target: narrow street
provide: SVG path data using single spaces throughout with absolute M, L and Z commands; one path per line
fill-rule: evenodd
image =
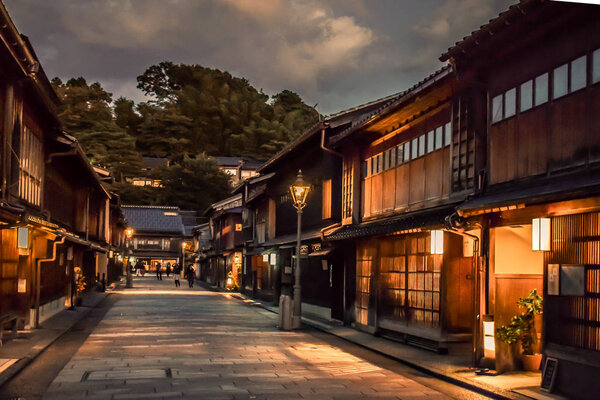
M 317 399 L 396 398 L 406 399 L 483 398 L 478 395 L 420 374 L 385 358 L 320 332 L 308 329 L 301 332 L 281 332 L 276 327 L 276 315 L 259 307 L 248 305 L 223 293 L 210 292 L 200 288 L 173 288 L 171 280 L 156 281 L 151 277 L 134 279 L 135 288 L 112 295 L 118 299 L 52 382 L 43 398 L 48 400 L 89 399 L 148 399 L 163 398 L 216 399 L 285 399 L 302 398 Z

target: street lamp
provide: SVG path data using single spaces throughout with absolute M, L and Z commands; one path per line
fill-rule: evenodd
M 297 233 L 296 256 L 294 275 L 293 297 L 294 299 L 293 308 L 292 329 L 299 329 L 301 326 L 301 286 L 300 263 L 301 231 L 301 221 L 302 211 L 306 204 L 307 197 L 310 190 L 310 186 L 304 182 L 301 171 L 299 169 L 296 182 L 290 186 L 290 190 L 292 197 L 294 206 L 297 210 Z
M 128 255 L 126 265 L 126 288 L 132 288 L 132 277 L 131 272 L 130 259 L 129 255 L 131 254 L 131 239 L 134 233 L 134 231 L 131 227 L 127 227 L 125 231 L 126 239 L 127 237 L 127 242 L 126 246 L 128 251 Z

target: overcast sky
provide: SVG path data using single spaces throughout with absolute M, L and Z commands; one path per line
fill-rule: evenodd
M 451 45 L 513 4 L 517 0 L 44 0 L 3 0 L 18 29 L 29 38 L 49 78 L 58 76 L 64 79 L 82 76 L 90 82 L 99 81 L 114 97 L 125 96 L 138 102 L 146 99 L 136 87 L 136 77 L 151 65 L 167 60 L 177 63 L 193 63 L 228 71 L 234 75 L 247 78 L 253 86 L 273 95 L 285 88 L 298 92 L 309 105 L 317 103 L 320 113 L 328 114 L 406 89 L 440 67 L 439 55 Z

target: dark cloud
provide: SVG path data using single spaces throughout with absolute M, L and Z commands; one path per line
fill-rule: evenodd
M 255 86 L 271 94 L 287 89 L 295 90 L 310 104 L 319 103 L 320 112 L 330 113 L 405 89 L 441 66 L 437 58 L 446 48 L 508 7 L 515 0 L 278 0 L 52 0 L 4 0 L 6 6 L 19 30 L 29 37 L 48 75 L 64 78 L 82 76 L 91 81 L 99 81 L 117 97 L 122 95 L 140 101 L 144 100 L 142 93 L 136 89 L 136 78 L 149 66 L 165 60 L 199 64 L 229 71 L 234 75 L 246 77 Z

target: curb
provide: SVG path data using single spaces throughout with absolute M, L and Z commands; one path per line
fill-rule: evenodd
M 0 388 L 26 367 L 48 348 L 73 328 L 73 326 L 84 318 L 103 301 L 110 295 L 110 292 L 104 292 L 104 296 L 100 297 L 98 301 L 88 307 L 88 309 L 76 320 L 69 326 L 61 331 L 48 341 L 39 347 L 34 346 L 25 356 L 21 358 L 5 370 L 0 375 Z M 115 287 L 119 286 L 118 282 Z M 66 309 L 62 311 L 61 312 L 66 311 Z
M 331 335 L 380 355 L 401 363 L 418 371 L 451 384 L 464 388 L 476 393 L 500 400 L 520 400 L 528 398 L 519 394 L 500 389 L 491 388 L 487 385 L 478 385 L 470 381 L 444 374 L 427 367 L 408 360 L 384 352 L 331 331 L 321 323 L 302 317 L 302 322 L 320 331 Z M 252 305 L 257 305 L 262 308 L 275 314 L 279 314 L 276 310 L 244 295 L 236 292 L 232 297 L 240 301 L 249 300 L 255 301 Z

